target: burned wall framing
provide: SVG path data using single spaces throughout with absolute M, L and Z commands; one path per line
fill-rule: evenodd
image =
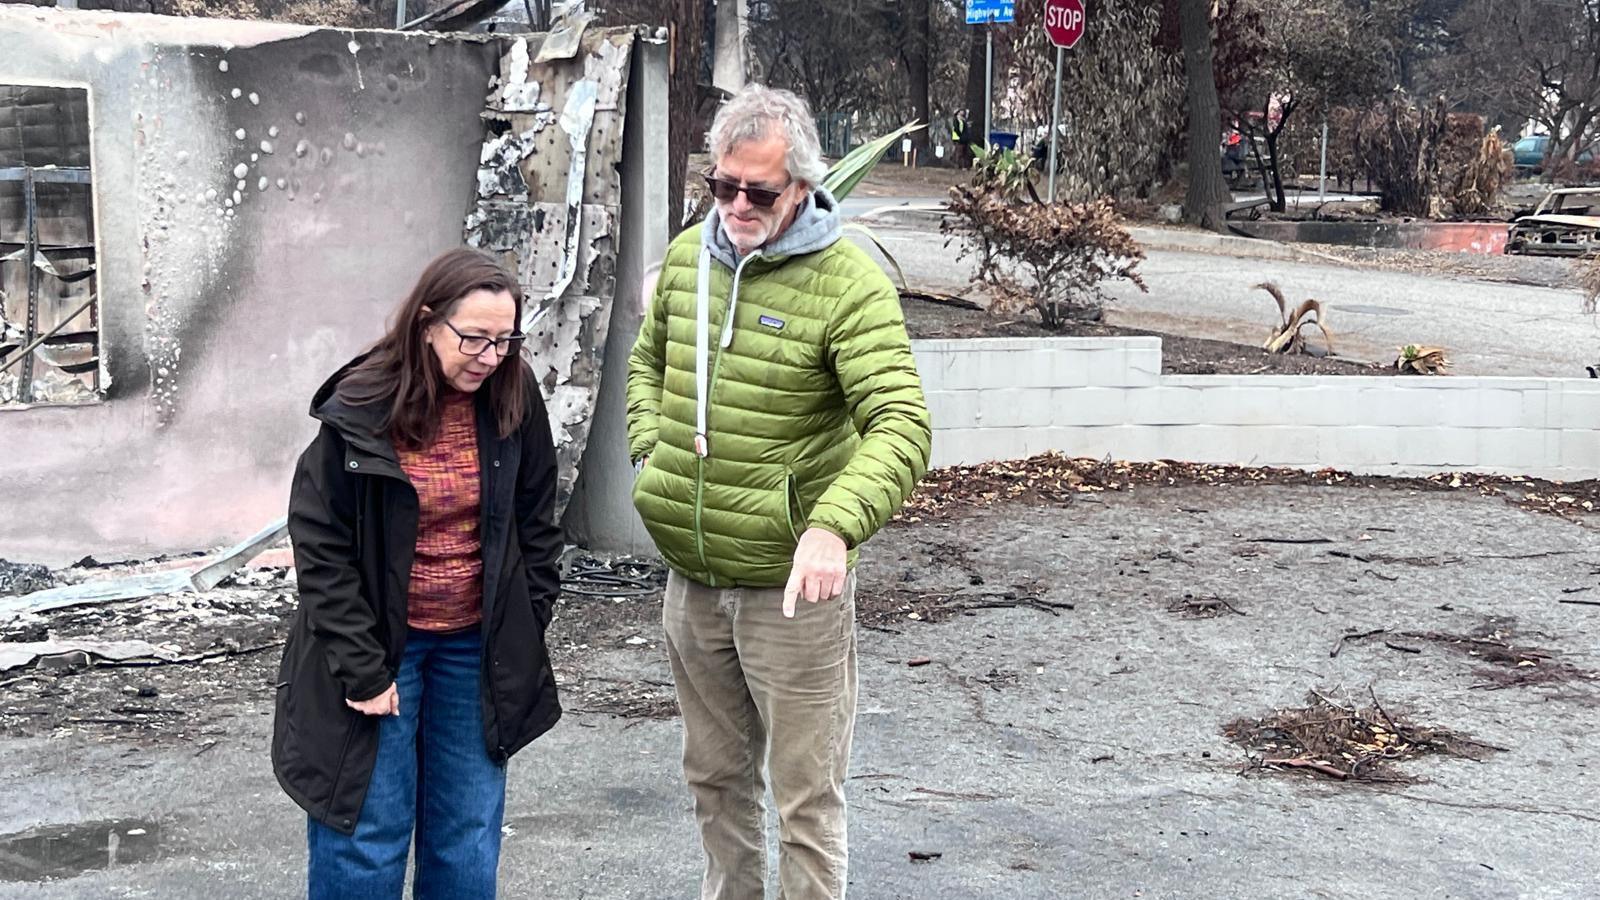
M 46 404 L 74 405 L 100 401 L 105 380 L 101 349 L 98 262 L 98 208 L 91 123 L 96 99 L 87 84 L 8 77 L 0 86 L 0 411 Z M 48 118 L 53 140 L 31 147 L 29 138 L 40 131 Z

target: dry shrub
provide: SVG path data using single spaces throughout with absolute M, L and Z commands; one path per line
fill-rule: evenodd
M 1496 129 L 1487 129 L 1483 118 L 1475 114 L 1449 114 L 1448 126 L 1440 148 L 1440 184 L 1444 192 L 1444 199 L 1454 214 L 1460 216 L 1479 216 L 1488 214 L 1514 172 L 1513 156 Z
M 1441 172 L 1447 174 L 1463 171 L 1479 150 L 1479 146 L 1487 131 L 1485 119 L 1480 115 L 1469 113 L 1448 113 L 1445 118 L 1444 129 L 1439 141 L 1438 161 Z
M 1580 286 L 1584 296 L 1584 312 L 1594 314 L 1600 302 L 1600 256 L 1591 256 L 1582 264 L 1582 269 L 1580 273 Z
M 1564 158 L 1549 162 L 1546 174 L 1553 183 L 1560 186 L 1585 186 L 1600 182 L 1600 158 L 1585 162 L 1581 162 Z
M 1107 297 L 1100 282 L 1121 277 L 1146 290 L 1136 266 L 1144 257 L 1143 251 L 1122 224 L 1111 200 L 1049 204 L 1018 203 L 1000 192 L 961 186 L 951 190 L 950 214 L 941 228 L 947 235 L 969 239 L 959 258 L 977 257 L 977 270 L 971 282 L 989 293 L 991 312 L 1006 314 L 1035 310 L 1044 328 L 1061 331 L 1071 319 L 1096 319 Z
M 157 0 L 150 5 L 150 11 L 167 15 L 246 19 L 264 19 L 325 27 L 347 27 L 378 28 L 391 27 L 394 21 L 395 6 L 392 2 L 380 3 L 357 0 Z M 431 4 L 413 2 L 410 6 L 413 15 L 422 15 Z
M 1427 108 L 1419 108 L 1402 92 L 1397 91 L 1390 99 L 1369 113 L 1362 125 L 1359 142 L 1362 163 L 1380 192 L 1382 209 L 1426 219 L 1438 215 L 1439 153 L 1447 122 L 1443 97 Z

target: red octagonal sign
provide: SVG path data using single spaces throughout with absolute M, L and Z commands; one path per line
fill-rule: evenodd
M 1082 38 L 1085 31 L 1085 9 L 1082 0 L 1046 0 L 1044 24 L 1049 38 L 1054 45 L 1066 49 L 1072 49 Z

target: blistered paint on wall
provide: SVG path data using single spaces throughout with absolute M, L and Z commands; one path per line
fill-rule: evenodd
M 537 62 L 542 36 L 432 35 L 0 6 L 0 82 L 76 84 L 89 88 L 97 203 L 105 402 L 88 406 L 1 410 L 0 557 L 64 563 L 88 554 L 105 559 L 222 545 L 283 514 L 293 462 L 316 429 L 307 409 L 316 386 L 385 331 L 386 320 L 428 259 L 466 239 L 507 258 L 530 295 L 530 352 L 544 387 L 560 449 L 562 502 L 571 492 L 593 419 L 617 277 L 623 135 L 633 33 L 590 31 L 571 58 Z

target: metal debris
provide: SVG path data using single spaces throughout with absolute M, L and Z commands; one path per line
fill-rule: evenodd
M 79 606 L 100 604 L 159 595 L 185 592 L 193 589 L 189 571 L 179 570 L 135 575 L 120 578 L 89 582 L 51 589 L 17 597 L 0 599 L 0 623 L 24 614 L 34 614 Z
M 594 415 L 614 294 L 621 192 L 620 159 L 627 84 L 635 35 L 632 29 L 601 30 L 588 27 L 579 32 L 571 58 L 530 58 L 527 38 L 510 43 L 485 102 L 484 118 L 492 123 L 480 157 L 477 200 L 464 221 L 465 243 L 495 253 L 517 276 L 529 301 L 523 315 L 527 358 L 544 391 L 559 458 L 558 506 L 565 509 Z
M 584 12 L 567 16 L 553 29 L 547 35 L 534 62 L 541 64 L 559 60 L 571 59 L 578 53 L 584 33 L 595 17 L 593 13 Z
M 141 640 L 112 641 L 72 640 L 63 641 L 51 640 L 39 642 L 0 643 L 0 673 L 29 666 L 41 659 L 81 654 L 87 659 L 102 659 L 120 662 L 137 659 L 166 660 L 176 655 Z
M 577 245 L 582 214 L 584 179 L 586 169 L 589 132 L 593 124 L 597 97 L 597 85 L 591 80 L 584 80 L 573 86 L 560 118 L 560 126 L 568 135 L 570 158 L 566 192 L 566 227 L 563 243 L 563 261 L 559 276 L 545 296 L 549 299 L 559 298 L 571 283 L 576 269 Z M 531 326 L 538 319 L 536 314 L 527 324 Z
M 229 549 L 216 559 L 199 568 L 137 574 L 119 578 L 93 581 L 35 592 L 16 597 L 0 598 L 0 623 L 24 614 L 36 614 L 54 610 L 162 595 L 209 591 L 263 551 L 287 536 L 287 519 L 279 519 L 245 541 Z

